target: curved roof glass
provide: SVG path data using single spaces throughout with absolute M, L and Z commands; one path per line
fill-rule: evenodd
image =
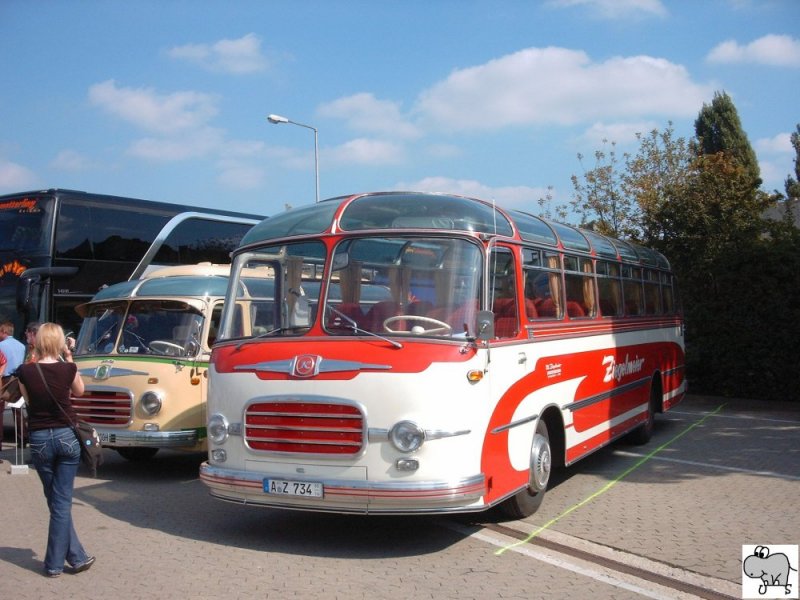
M 432 229 L 453 230 L 513 236 L 513 229 L 507 218 L 499 211 L 484 203 L 471 199 L 455 196 L 408 192 L 367 195 L 357 198 L 345 208 L 340 221 L 340 226 L 343 230 L 350 231 L 373 229 Z

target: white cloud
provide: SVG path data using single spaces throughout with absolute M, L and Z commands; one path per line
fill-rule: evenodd
M 387 164 L 397 164 L 403 162 L 405 158 L 405 153 L 403 147 L 395 143 L 373 139 L 359 138 L 347 142 L 339 146 L 326 150 L 324 158 L 334 164 L 386 165 Z
M 250 190 L 259 188 L 263 185 L 265 177 L 264 169 L 238 160 L 224 159 L 217 163 L 218 173 L 217 180 L 227 187 L 240 190 Z
M 505 127 L 538 124 L 571 124 L 619 118 L 628 119 L 653 115 L 674 117 L 694 115 L 713 92 L 715 87 L 695 84 L 684 67 L 662 59 L 647 56 L 615 57 L 600 63 L 593 62 L 585 52 L 561 48 L 550 47 L 525 49 L 478 66 L 458 70 L 419 95 L 416 109 L 423 120 L 441 128 L 455 130 L 487 130 Z
M 546 5 L 556 8 L 565 8 L 577 6 L 589 8 L 593 13 L 602 18 L 613 19 L 646 16 L 666 17 L 668 12 L 660 0 L 549 0 Z
M 0 159 L 0 189 L 6 189 L 10 191 L 18 191 L 35 187 L 37 183 L 37 178 L 31 170 L 17 163 Z
M 371 134 L 380 134 L 403 138 L 412 138 L 419 137 L 420 133 L 416 126 L 407 121 L 401 113 L 399 103 L 383 100 L 378 100 L 372 93 L 360 93 L 338 99 L 320 106 L 317 112 L 322 117 L 343 119 L 355 131 Z
M 90 158 L 76 151 L 70 149 L 66 149 L 58 153 L 51 163 L 51 167 L 59 170 L 70 171 L 84 171 L 93 167 L 93 163 Z
M 795 152 L 794 148 L 791 142 L 791 133 L 781 133 L 771 138 L 763 138 L 756 140 L 755 147 L 758 152 L 774 154 L 792 153 Z
M 113 79 L 93 85 L 89 88 L 89 99 L 92 104 L 101 108 L 107 112 L 137 126 L 156 133 L 169 134 L 196 128 L 204 124 L 217 114 L 216 100 L 211 95 L 192 91 L 185 91 L 162 95 L 149 88 L 130 88 L 118 87 Z
M 757 39 L 745 45 L 741 45 L 734 40 L 727 40 L 714 47 L 706 58 L 707 62 L 728 64 L 749 63 L 787 67 L 800 67 L 800 40 L 787 35 L 770 34 Z
M 189 44 L 175 47 L 169 50 L 168 54 L 171 58 L 188 61 L 199 65 L 207 70 L 237 74 L 248 74 L 266 70 L 269 65 L 267 60 L 261 52 L 261 40 L 257 35 L 250 33 L 240 38 L 232 40 L 224 39 L 211 44 Z
M 444 177 L 429 177 L 413 182 L 401 182 L 395 188 L 410 191 L 422 191 L 448 193 L 472 197 L 488 201 L 494 200 L 504 208 L 516 208 L 538 213 L 539 209 L 538 200 L 553 192 L 544 187 L 536 188 L 525 186 L 511 186 L 491 187 L 476 180 L 462 179 L 455 179 Z
M 591 125 L 584 133 L 582 137 L 582 142 L 594 147 L 599 147 L 605 140 L 609 142 L 616 142 L 619 146 L 630 144 L 636 142 L 637 138 L 637 134 L 646 134 L 659 126 L 655 121 L 627 122 L 608 123 L 598 122 Z
M 206 127 L 199 130 L 172 137 L 147 138 L 139 139 L 132 143 L 128 149 L 128 154 L 139 158 L 156 161 L 171 162 L 207 156 L 218 150 L 223 142 L 223 134 L 221 130 Z

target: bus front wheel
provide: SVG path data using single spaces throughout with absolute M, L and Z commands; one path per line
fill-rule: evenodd
M 540 419 L 534 435 L 531 447 L 529 479 L 527 487 L 506 500 L 500 505 L 503 512 L 510 518 L 519 519 L 532 515 L 540 507 L 545 495 L 552 467 L 552 454 L 546 422 Z

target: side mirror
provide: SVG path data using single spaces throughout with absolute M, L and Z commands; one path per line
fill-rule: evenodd
M 476 318 L 476 326 L 475 330 L 477 333 L 477 338 L 484 341 L 489 340 L 495 337 L 494 330 L 494 316 L 493 312 L 484 310 L 485 311 L 478 311 Z

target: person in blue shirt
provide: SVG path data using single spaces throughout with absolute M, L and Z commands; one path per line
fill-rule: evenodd
M 4 386 L 16 372 L 17 368 L 24 362 L 26 353 L 26 345 L 14 338 L 14 324 L 10 321 L 5 321 L 0 324 L 0 352 L 5 358 L 5 365 L 0 380 Z M 2 432 L 3 423 L 4 403 L 0 410 L 0 432 Z M 22 440 L 17 440 L 18 444 L 22 443 Z M 2 448 L 0 440 L 0 449 Z

